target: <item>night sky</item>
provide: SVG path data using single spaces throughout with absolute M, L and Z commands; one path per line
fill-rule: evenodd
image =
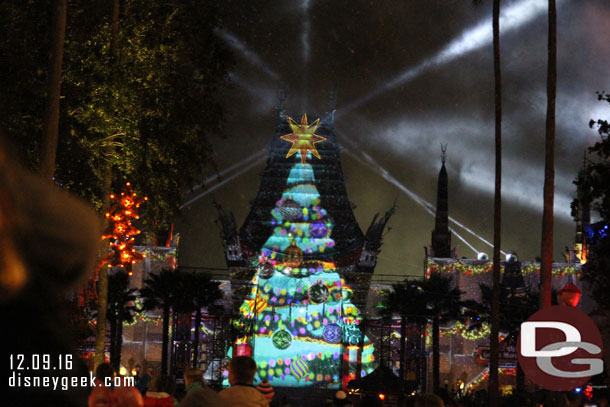
M 424 246 L 429 244 L 435 219 L 421 206 L 422 199 L 436 206 L 436 180 L 440 165 L 440 144 L 448 143 L 449 215 L 487 241 L 492 241 L 494 162 L 493 67 L 491 37 L 491 0 L 474 9 L 469 0 L 385 1 L 244 1 L 226 0 L 224 6 L 223 29 L 216 32 L 235 52 L 236 64 L 231 73 L 234 86 L 222 95 L 227 112 L 227 139 L 213 138 L 218 169 L 231 169 L 205 186 L 214 190 L 185 207 L 176 229 L 180 234 L 180 264 L 186 266 L 226 268 L 212 197 L 234 213 L 241 226 L 257 193 L 264 162 L 258 154 L 272 138 L 275 127 L 278 83 L 283 82 L 288 93 L 286 112 L 297 119 L 304 113 L 315 115 L 327 112 L 327 93 L 335 84 L 338 88 L 336 134 L 344 149 L 341 157 L 350 200 L 356 205 L 355 216 L 364 232 L 375 213 L 385 211 L 397 200 L 397 211 L 389 223 L 391 230 L 385 237 L 375 274 L 377 280 L 396 280 L 397 276 L 423 274 Z M 503 216 L 502 251 L 515 251 L 521 260 L 534 260 L 540 253 L 546 99 L 547 0 L 503 0 L 502 4 L 501 41 L 503 80 Z M 564 248 L 573 244 L 575 229 L 568 207 L 576 189 L 572 182 L 582 164 L 584 149 L 599 140 L 596 132 L 588 128 L 590 118 L 610 117 L 610 109 L 596 99 L 595 91 L 610 90 L 610 3 L 606 0 L 558 1 L 558 85 L 556 145 L 555 261 L 562 261 Z M 454 223 L 449 224 L 468 244 L 453 236 L 452 245 L 457 245 L 459 257 L 475 258 L 478 251 L 492 254 L 492 247 Z M 197 190 L 186 198 L 196 198 L 203 190 Z

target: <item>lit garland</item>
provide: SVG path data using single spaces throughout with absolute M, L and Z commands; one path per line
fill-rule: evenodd
M 445 273 L 458 273 L 470 276 L 491 273 L 493 267 L 493 263 L 489 262 L 482 264 L 469 264 L 458 260 L 444 264 L 437 263 L 430 259 L 428 265 L 426 272 L 426 276 L 436 272 Z M 552 269 L 553 276 L 557 277 L 567 275 L 578 275 L 581 270 L 580 265 L 566 265 L 556 266 Z M 522 271 L 523 275 L 534 273 L 539 274 L 540 267 L 539 263 L 522 262 Z M 502 274 L 504 271 L 504 267 L 502 264 L 500 267 Z
M 145 257 L 150 257 L 148 258 L 164 261 L 171 260 L 175 259 L 176 255 L 176 250 L 175 248 L 173 249 L 161 252 L 153 250 L 149 248 L 147 248 L 139 252 L 145 255 Z
M 140 322 L 148 324 L 153 324 L 157 326 L 162 323 L 162 316 L 154 317 L 149 316 L 147 312 L 143 308 L 142 302 L 140 298 L 136 298 L 134 302 L 135 307 L 136 311 L 132 322 L 123 322 L 123 326 L 132 326 Z
M 107 259 L 108 267 L 118 266 L 126 269 L 129 275 L 132 275 L 132 266 L 138 261 L 144 258 L 145 255 L 136 251 L 134 247 L 134 237 L 141 232 L 131 222 L 135 219 L 140 219 L 137 210 L 142 203 L 147 200 L 146 196 L 140 199 L 132 189 L 128 181 L 124 190 L 118 197 L 114 194 L 110 194 L 110 200 L 114 202 L 109 212 L 104 215 L 109 222 L 108 229 L 101 239 L 109 239 L 111 252 Z
M 477 387 L 489 379 L 489 371 L 487 371 L 484 373 L 475 380 L 470 383 L 468 387 L 471 388 L 475 388 Z M 500 375 L 512 376 L 516 376 L 516 369 L 514 368 L 499 368 L 498 370 Z
M 440 337 L 460 334 L 465 339 L 471 341 L 476 341 L 480 340 L 489 336 L 491 332 L 491 328 L 489 324 L 485 322 L 482 323 L 480 328 L 469 330 L 463 322 L 457 321 L 452 328 L 444 329 L 440 329 Z M 432 346 L 432 329 L 429 324 L 426 328 L 426 346 Z

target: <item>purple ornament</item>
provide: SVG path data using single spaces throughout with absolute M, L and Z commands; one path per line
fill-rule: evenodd
M 315 238 L 322 238 L 326 237 L 328 230 L 328 228 L 325 221 L 319 219 L 312 222 L 309 227 L 310 235 Z

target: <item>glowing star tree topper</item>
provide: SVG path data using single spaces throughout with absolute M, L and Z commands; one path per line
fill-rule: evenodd
M 305 165 L 308 151 L 309 152 L 320 160 L 322 158 L 316 148 L 315 144 L 326 140 L 326 138 L 315 134 L 315 132 L 319 126 L 319 119 L 316 119 L 310 126 L 308 123 L 307 115 L 303 114 L 300 125 L 289 117 L 288 122 L 293 132 L 291 133 L 280 137 L 281 139 L 292 143 L 292 145 L 286 156 L 288 158 L 300 151 L 302 164 Z

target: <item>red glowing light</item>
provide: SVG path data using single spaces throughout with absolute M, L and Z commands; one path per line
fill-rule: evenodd
M 125 191 L 121 192 L 122 199 L 118 200 L 105 215 L 109 222 L 107 233 L 102 238 L 109 239 L 112 252 L 107 259 L 109 267 L 116 266 L 120 266 L 126 268 L 129 275 L 133 275 L 131 269 L 133 264 L 144 258 L 143 254 L 137 252 L 133 246 L 134 242 L 134 237 L 141 232 L 135 227 L 131 223 L 133 219 L 138 219 L 139 217 L 135 209 L 147 198 L 136 198 L 136 194 L 131 188 L 131 184 L 127 182 Z M 110 198 L 114 199 L 115 195 L 113 193 Z

